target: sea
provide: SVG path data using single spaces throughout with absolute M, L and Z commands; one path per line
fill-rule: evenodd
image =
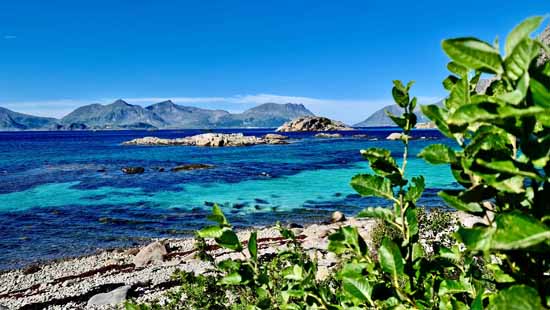
M 384 139 L 397 128 L 369 128 L 350 132 L 341 132 L 342 138 L 315 138 L 313 133 L 284 133 L 291 138 L 288 145 L 259 145 L 246 147 L 124 146 L 121 142 L 146 136 L 166 138 L 184 137 L 207 132 L 199 130 L 115 131 L 0 132 L 0 270 L 17 268 L 54 259 L 84 255 L 111 248 L 141 245 L 154 238 L 171 238 L 192 236 L 194 231 L 208 224 L 206 217 L 215 203 L 220 205 L 235 228 L 271 225 L 277 222 L 301 224 L 326 221 L 335 209 L 351 216 L 366 206 L 390 206 L 386 200 L 360 196 L 350 187 L 350 179 L 357 174 L 370 172 L 368 164 L 360 155 L 360 150 L 371 147 L 387 148 L 399 159 L 403 153 L 402 142 Z M 418 204 L 427 208 L 442 207 L 437 191 L 457 187 L 448 167 L 430 165 L 416 156 L 424 147 L 432 143 L 453 144 L 434 130 L 415 130 L 411 142 L 407 173 L 409 177 L 422 175 L 426 177 L 427 189 Z M 175 166 L 194 163 L 214 165 L 211 169 L 171 172 Z M 269 129 L 215 130 L 224 133 L 238 132 L 259 136 L 275 132 Z M 129 166 L 145 167 L 144 174 L 127 175 L 120 170 Z

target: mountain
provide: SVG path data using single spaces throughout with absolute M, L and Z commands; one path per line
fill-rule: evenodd
M 211 110 L 194 107 L 176 105 L 172 101 L 168 100 L 146 107 L 147 110 L 160 117 L 166 123 L 165 127 L 178 128 L 209 128 L 218 123 L 221 118 L 232 115 L 228 112 L 223 110 Z
M 403 113 L 403 109 L 398 106 L 394 104 L 395 105 L 389 105 L 382 108 L 371 114 L 368 118 L 361 122 L 352 126 L 355 127 L 383 127 L 396 126 L 391 119 L 387 115 L 385 111 L 387 111 L 395 115 L 400 115 Z M 415 113 L 417 117 L 417 123 L 426 123 L 431 121 L 427 119 L 419 110 Z M 442 104 L 442 102 L 438 102 L 437 104 Z
M 88 105 L 78 108 L 60 120 L 63 125 L 76 124 L 85 124 L 88 128 L 105 129 L 135 129 L 150 128 L 154 127 L 159 128 L 165 127 L 169 124 L 156 114 L 138 105 L 132 105 L 120 99 L 108 105 L 94 104 Z
M 217 127 L 277 127 L 289 121 L 302 116 L 316 116 L 302 104 L 286 103 L 287 104 L 265 103 L 247 110 L 242 113 L 226 115 L 218 122 Z
M 285 103 L 287 104 L 265 103 L 240 113 L 233 114 L 223 110 L 214 110 L 178 105 L 169 100 L 157 103 L 144 108 L 138 105 L 132 105 L 120 99 L 108 105 L 97 104 L 86 105 L 78 108 L 59 120 L 51 118 L 36 117 L 18 113 L 0 107 L 0 130 L 8 131 L 13 130 L 78 130 L 101 129 L 146 129 L 191 128 L 195 129 L 208 128 L 273 127 L 277 127 L 286 122 L 301 116 L 313 116 L 315 115 L 301 104 Z
M 19 113 L 0 107 L 0 130 L 8 131 L 31 130 L 43 130 L 48 129 L 56 124 L 57 120 L 53 118 L 40 117 Z

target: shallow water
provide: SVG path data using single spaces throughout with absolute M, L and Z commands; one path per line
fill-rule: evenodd
M 205 217 L 214 202 L 222 205 L 234 225 L 240 227 L 271 224 L 277 221 L 301 223 L 324 220 L 333 210 L 341 210 L 350 215 L 368 205 L 388 205 L 385 201 L 374 198 L 362 198 L 355 194 L 348 182 L 356 173 L 369 171 L 368 165 L 359 154 L 359 149 L 377 146 L 390 149 L 394 156 L 402 157 L 401 142 L 383 140 L 387 135 L 396 130 L 387 128 L 345 132 L 342 139 L 319 139 L 308 133 L 288 133 L 293 139 L 289 145 L 261 145 L 249 147 L 223 148 L 122 146 L 121 142 L 143 136 L 154 136 L 172 138 L 199 134 L 200 130 L 159 131 L 39 132 L 0 133 L 0 269 L 12 268 L 38 261 L 93 252 L 98 249 L 139 244 L 152 237 L 175 237 L 188 235 L 205 224 Z M 455 187 L 449 168 L 429 165 L 415 156 L 423 147 L 431 143 L 452 143 L 435 131 L 419 130 L 412 135 L 425 138 L 411 141 L 408 176 L 421 175 L 426 177 L 428 189 L 419 204 L 429 207 L 442 205 L 436 194 L 439 189 Z M 169 171 L 175 166 L 190 163 L 202 163 L 214 165 L 214 169 L 176 172 Z M 147 172 L 139 175 L 125 175 L 119 170 L 125 166 L 143 166 Z M 272 132 L 272 128 L 251 130 L 221 130 L 221 132 L 241 132 L 252 135 L 261 135 Z M 368 134 L 368 139 L 352 138 L 351 134 Z M 166 172 L 157 171 L 161 166 Z

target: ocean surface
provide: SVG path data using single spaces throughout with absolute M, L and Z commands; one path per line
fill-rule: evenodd
M 312 133 L 287 133 L 293 139 L 289 145 L 262 145 L 247 147 L 216 148 L 177 146 L 172 147 L 122 146 L 122 142 L 144 136 L 171 138 L 187 136 L 205 132 L 200 130 L 64 132 L 0 132 L 0 270 L 14 268 L 46 260 L 92 253 L 100 249 L 141 244 L 152 238 L 188 236 L 207 223 L 205 218 L 214 202 L 220 204 L 235 227 L 258 226 L 278 221 L 299 223 L 324 221 L 335 209 L 351 215 L 366 206 L 389 205 L 385 200 L 359 197 L 349 185 L 349 181 L 356 173 L 369 172 L 368 164 L 360 157 L 359 150 L 376 146 L 390 149 L 394 156 L 402 157 L 402 144 L 398 141 L 388 141 L 384 138 L 396 129 L 375 128 L 343 133 L 343 139 L 315 139 Z M 419 203 L 425 207 L 435 207 L 443 205 L 436 195 L 439 189 L 456 187 L 448 167 L 432 166 L 415 157 L 421 149 L 431 143 L 452 143 L 433 130 L 417 130 L 412 135 L 421 138 L 411 142 L 408 176 L 425 175 L 428 189 Z M 214 165 L 214 169 L 174 172 L 170 171 L 175 165 L 201 163 Z M 274 129 L 216 130 L 216 132 L 242 132 L 248 135 L 265 135 Z M 145 174 L 125 175 L 120 170 L 127 165 L 145 167 Z M 357 134 L 367 134 L 369 138 L 353 138 Z

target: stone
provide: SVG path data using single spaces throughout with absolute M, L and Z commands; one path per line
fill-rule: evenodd
M 342 136 L 341 134 L 337 133 L 332 133 L 334 134 L 328 133 L 319 133 L 314 136 L 316 138 L 341 138 Z
M 124 167 L 121 169 L 123 173 L 128 174 L 141 174 L 145 172 L 145 169 L 142 167 Z
M 346 219 L 345 215 L 341 212 L 340 211 L 336 211 L 332 213 L 330 221 L 332 222 L 330 223 L 336 223 L 345 221 Z
M 389 134 L 386 138 L 386 140 L 400 140 L 402 136 L 402 134 L 400 133 L 393 133 Z
M 283 135 L 270 133 L 271 134 L 267 134 L 262 138 L 269 140 L 284 140 L 288 139 L 288 137 Z
M 22 273 L 25 275 L 27 275 L 35 273 L 41 270 L 40 266 L 36 265 L 31 265 L 22 269 Z
M 175 167 L 171 169 L 172 172 L 185 171 L 193 170 L 206 169 L 210 169 L 215 167 L 213 165 L 205 164 L 187 164 L 185 165 L 180 165 Z
M 276 131 L 279 132 L 291 132 L 314 131 L 342 131 L 355 130 L 341 122 L 329 119 L 330 118 L 322 117 L 306 116 L 304 117 L 299 117 L 280 126 Z
M 159 263 L 163 261 L 164 257 L 167 253 L 166 247 L 160 242 L 156 241 L 156 242 L 151 243 L 140 250 L 136 255 L 133 260 L 134 265 L 137 267 L 142 267 L 147 265 L 150 263 Z
M 356 134 L 351 136 L 354 138 L 363 139 L 368 138 L 368 135 L 366 134 Z
M 92 306 L 107 305 L 116 305 L 121 303 L 125 301 L 129 290 L 131 287 L 127 285 L 118 288 L 112 291 L 105 293 L 101 293 L 93 296 L 88 300 L 87 305 L 88 307 Z

